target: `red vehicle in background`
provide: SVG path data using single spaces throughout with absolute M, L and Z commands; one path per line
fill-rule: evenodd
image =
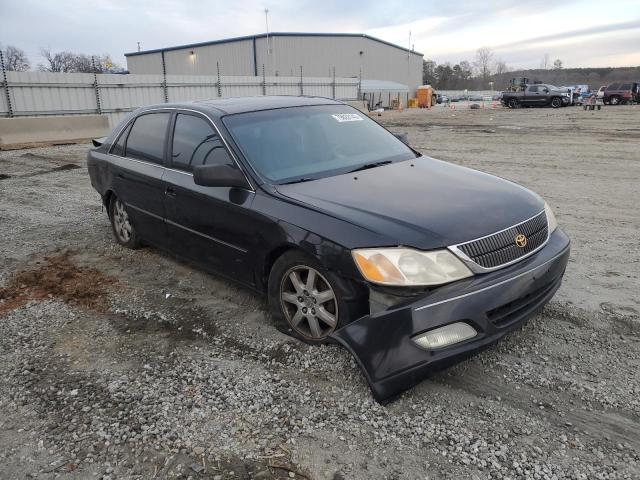
M 637 82 L 616 83 L 609 84 L 604 92 L 603 100 L 605 104 L 617 105 L 620 104 L 626 104 L 635 101 L 637 102 L 640 96 L 640 84 Z

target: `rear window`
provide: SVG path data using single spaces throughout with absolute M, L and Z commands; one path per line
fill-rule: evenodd
M 123 131 L 120 135 L 116 143 L 112 147 L 110 153 L 114 155 L 123 156 L 125 155 L 125 144 L 128 133 L 131 127 L 130 123 Z
M 618 88 L 621 90 L 631 90 L 632 86 L 631 83 L 626 83 L 628 84 L 623 84 Z
M 620 84 L 616 83 L 614 83 L 610 85 L 605 89 L 610 90 L 616 90 L 618 89 Z
M 138 117 L 131 128 L 129 135 L 126 141 L 126 157 L 159 164 L 163 163 L 165 139 L 170 116 L 170 113 L 155 113 L 151 114 L 144 114 Z

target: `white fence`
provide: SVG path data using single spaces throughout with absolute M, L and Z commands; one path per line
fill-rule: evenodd
M 140 106 L 160 103 L 244 96 L 269 95 L 307 95 L 349 100 L 358 99 L 360 81 L 356 78 L 309 77 L 213 76 L 106 74 L 25 72 L 6 72 L 6 83 L 0 75 L 0 117 L 85 114 L 107 114 L 113 127 L 127 112 Z
M 469 97 L 473 96 L 492 97 L 501 93 L 502 92 L 490 90 L 480 90 L 476 91 L 470 90 L 437 90 L 437 93 L 448 96 L 449 98 L 454 97 Z

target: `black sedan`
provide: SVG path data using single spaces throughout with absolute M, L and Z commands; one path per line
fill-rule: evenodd
M 151 106 L 135 111 L 89 153 L 88 164 L 91 181 L 106 206 L 116 240 L 126 247 L 150 244 L 267 294 L 273 316 L 291 334 L 309 343 L 337 341 L 356 357 L 378 401 L 387 400 L 434 371 L 493 343 L 523 323 L 547 303 L 559 287 L 569 256 L 569 239 L 558 227 L 552 210 L 536 193 L 500 178 L 421 155 L 364 114 L 338 101 L 307 97 L 256 97 Z

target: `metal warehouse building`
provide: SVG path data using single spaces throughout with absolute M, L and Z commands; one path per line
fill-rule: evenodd
M 318 77 L 353 77 L 368 80 L 394 82 L 406 87 L 412 94 L 422 82 L 422 66 L 423 54 L 364 34 L 334 33 L 278 33 L 274 33 L 234 38 L 125 54 L 129 72 L 135 74 L 217 75 L 219 66 L 221 75 L 258 76 L 264 75 Z

